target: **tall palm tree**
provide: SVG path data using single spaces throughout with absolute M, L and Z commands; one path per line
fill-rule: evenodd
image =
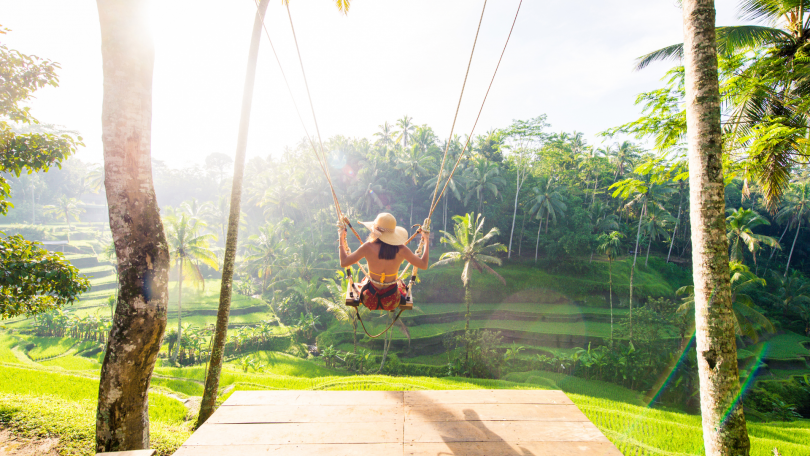
M 652 241 L 661 238 L 665 239 L 668 235 L 667 227 L 675 222 L 674 218 L 666 211 L 656 206 L 652 206 L 649 210 L 648 214 L 644 223 L 643 229 L 645 234 L 648 238 L 648 245 L 645 262 L 646 267 L 648 264 L 649 254 Z
M 613 316 L 612 287 L 612 263 L 621 253 L 622 240 L 624 236 L 619 231 L 613 231 L 608 234 L 607 233 L 600 235 L 598 250 L 608 257 L 609 265 L 609 291 L 610 313 L 611 330 L 610 335 L 610 342 L 612 347 L 613 339 L 613 325 L 614 321 Z
M 701 398 L 700 402 L 705 452 L 706 456 L 735 455 L 747 455 L 751 449 L 742 405 L 738 400 L 740 391 L 728 257 L 728 242 L 722 229 L 725 209 L 721 112 L 716 43 L 714 0 L 682 0 L 682 8 L 685 40 L 683 48 L 685 76 L 685 105 L 688 134 L 689 179 L 690 193 L 690 218 L 693 243 L 693 276 L 695 295 L 696 346 Z
M 537 236 L 535 258 L 535 262 L 537 262 L 539 249 L 539 242 L 540 232 L 543 226 L 543 219 L 545 219 L 546 234 L 548 230 L 549 221 L 556 223 L 557 217 L 563 215 L 567 209 L 565 197 L 561 193 L 563 186 L 557 183 L 556 179 L 548 177 L 541 181 L 540 185 L 532 189 L 533 195 L 532 201 L 534 203 L 528 214 L 533 215 L 540 221 Z
M 634 256 L 630 274 L 629 307 L 630 336 L 632 340 L 632 315 L 633 305 L 634 275 L 641 236 L 642 223 L 647 213 L 649 203 L 651 203 L 662 210 L 664 209 L 658 200 L 664 195 L 673 191 L 669 186 L 656 181 L 650 176 L 645 176 L 645 182 L 634 178 L 630 178 L 616 182 L 609 187 L 616 189 L 612 195 L 614 198 L 619 197 L 629 201 L 625 204 L 624 208 L 637 208 L 639 219 L 634 250 Z
M 151 377 L 166 324 L 166 308 L 168 301 L 168 273 L 170 260 L 152 177 L 151 154 L 152 96 L 154 49 L 148 29 L 146 3 L 134 0 L 97 0 L 99 16 L 103 73 L 102 136 L 105 172 L 105 190 L 109 208 L 109 221 L 119 263 L 119 295 L 100 375 L 96 429 L 96 452 L 107 452 L 149 448 L 148 393 Z
M 236 254 L 240 216 L 245 159 L 252 101 L 259 46 L 264 16 L 269 0 L 259 0 L 252 30 L 240 117 L 240 125 L 237 140 L 231 192 L 230 208 L 220 291 L 220 298 L 214 337 L 200 410 L 197 421 L 197 427 L 201 426 L 213 412 L 215 407 L 224 352 L 224 346 L 226 341 L 232 291 L 234 266 Z M 347 11 L 349 0 L 338 0 L 338 8 Z
M 412 123 L 412 118 L 406 115 L 401 119 L 397 120 L 397 125 L 400 129 L 395 133 L 397 134 L 396 143 L 402 145 L 403 149 L 407 149 L 409 140 L 411 135 L 414 131 L 415 127 Z
M 743 253 L 746 248 L 752 254 L 755 265 L 756 263 L 756 254 L 761 248 L 761 243 L 776 248 L 781 248 L 776 240 L 772 237 L 753 233 L 753 229 L 762 225 L 770 225 L 770 222 L 751 209 L 745 209 L 741 208 L 737 210 L 729 209 L 730 214 L 726 219 L 727 238 L 730 245 L 730 260 L 742 263 L 744 259 Z
M 506 247 L 499 243 L 489 243 L 500 234 L 498 229 L 494 226 L 485 236 L 483 232 L 484 218 L 479 214 L 468 214 L 464 216 L 454 216 L 455 225 L 454 234 L 444 231 L 440 242 L 448 244 L 452 250 L 441 255 L 438 261 L 430 267 L 437 267 L 452 264 L 463 264 L 461 278 L 465 291 L 465 303 L 466 307 L 465 322 L 465 331 L 469 330 L 471 298 L 470 288 L 471 284 L 471 267 L 482 273 L 486 272 L 497 277 L 505 286 L 506 280 L 486 263 L 501 265 L 501 260 L 494 255 L 498 252 L 506 251 Z
M 204 222 L 195 219 L 186 213 L 182 213 L 178 216 L 166 220 L 167 231 L 166 235 L 170 250 L 170 256 L 174 260 L 178 273 L 178 326 L 177 333 L 178 341 L 182 341 L 182 297 L 183 281 L 188 280 L 197 285 L 204 288 L 204 279 L 199 268 L 201 263 L 218 271 L 219 268 L 217 256 L 211 249 L 209 243 L 216 240 L 216 236 L 212 234 L 200 234 L 200 229 L 205 226 Z M 172 362 L 176 362 L 180 346 L 178 342 L 177 348 L 172 356 Z
M 53 205 L 47 205 L 43 207 L 44 211 L 46 214 L 58 217 L 62 217 L 68 226 L 67 235 L 67 242 L 70 243 L 70 232 L 72 228 L 70 221 L 72 219 L 79 222 L 79 215 L 86 211 L 79 206 L 80 202 L 76 198 L 72 198 L 62 194 Z
M 500 175 L 500 169 L 497 163 L 490 161 L 483 157 L 480 157 L 473 162 L 471 167 L 465 169 L 464 177 L 467 185 L 467 194 L 464 203 L 466 206 L 473 195 L 478 199 L 478 213 L 480 214 L 482 210 L 484 197 L 487 192 L 496 197 L 500 195 L 500 190 L 506 183 Z
M 609 213 L 610 209 L 608 205 L 601 201 L 597 202 L 595 201 L 589 208 L 587 213 L 593 227 L 593 233 L 598 236 L 614 231 L 620 230 L 618 218 L 615 214 Z M 593 253 L 592 251 L 591 262 L 593 258 Z
M 435 160 L 430 156 L 417 144 L 413 144 L 411 148 L 406 150 L 397 160 L 397 169 L 401 170 L 404 175 L 411 178 L 413 185 L 410 192 L 410 218 L 409 225 L 413 225 L 413 212 L 414 196 L 419 184 L 419 178 L 423 175 L 429 173 L 429 168 Z
M 386 152 L 386 156 L 389 150 L 394 147 L 396 143 L 394 138 L 396 133 L 392 125 L 391 125 L 386 121 L 383 125 L 379 125 L 379 131 L 374 133 L 374 136 L 378 138 L 376 142 L 377 146 L 383 147 Z
M 244 259 L 247 270 L 251 273 L 256 273 L 258 278 L 262 280 L 262 293 L 266 292 L 268 279 L 273 273 L 273 269 L 283 265 L 288 256 L 287 252 L 288 248 L 287 243 L 280 234 L 283 229 L 281 225 L 286 222 L 282 221 L 277 224 L 268 224 L 259 228 L 259 233 L 248 237 L 248 241 L 244 244 L 245 254 Z
M 787 227 L 796 226 L 796 231 L 786 266 L 784 277 L 787 277 L 792 256 L 801 227 L 803 221 L 810 220 L 810 182 L 805 181 L 794 186 L 791 192 L 787 194 L 783 202 L 783 207 L 777 214 L 777 221 L 784 224 L 787 220 Z
M 757 179 L 764 193 L 766 206 L 773 210 L 788 187 L 790 169 L 796 158 L 806 155 L 808 108 L 806 104 L 808 63 L 805 50 L 810 40 L 810 0 L 740 0 L 739 15 L 742 19 L 760 22 L 765 25 L 724 26 L 716 28 L 715 43 L 720 57 L 733 61 L 737 56 L 746 55 L 745 63 L 734 71 L 728 72 L 733 89 L 724 94 L 723 100 L 727 105 L 729 130 L 724 140 L 727 148 L 739 148 L 747 153 L 747 167 L 751 175 Z M 642 69 L 656 60 L 681 61 L 684 56 L 684 44 L 675 44 L 644 55 L 637 60 L 637 69 Z
M 437 180 L 441 177 L 439 185 L 438 193 L 447 183 L 447 189 L 445 192 L 449 191 L 449 194 L 444 194 L 443 211 L 443 229 L 447 231 L 447 208 L 450 195 L 454 196 L 458 201 L 462 201 L 461 188 L 467 186 L 462 176 L 457 172 L 451 176 L 451 170 L 446 168 L 441 172 L 441 176 L 437 175 L 428 180 L 424 183 L 424 187 L 431 189 L 435 189 Z
M 616 169 L 614 176 L 614 182 L 618 180 L 619 177 L 624 175 L 629 167 L 633 165 L 638 156 L 638 147 L 629 141 L 624 141 L 621 143 L 616 143 L 609 151 L 612 155 L 612 161 Z
M 375 207 L 380 208 L 384 207 L 381 197 L 384 188 L 381 178 L 377 176 L 377 172 L 371 172 L 367 169 L 363 169 L 359 175 L 354 185 L 350 188 L 349 195 L 360 212 L 367 215 L 372 213 Z

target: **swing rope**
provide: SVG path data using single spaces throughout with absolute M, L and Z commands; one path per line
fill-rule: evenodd
M 472 128 L 463 148 L 456 160 L 454 165 L 440 193 L 437 194 L 453 135 L 470 70 L 485 11 L 487 0 L 484 0 L 481 14 L 475 36 L 459 99 L 450 131 L 450 136 L 446 145 L 433 194 L 429 213 L 423 225 L 413 225 L 420 227 L 405 243 L 410 243 L 420 231 L 429 231 L 431 217 L 440 202 L 470 143 L 506 50 L 516 23 L 522 4 L 523 0 L 520 1 L 510 30 Z M 348 226 L 361 243 L 362 239 L 342 211 L 331 177 L 313 103 L 291 14 L 288 1 L 284 1 L 286 7 L 291 29 L 312 115 L 314 121 L 320 149 L 320 153 L 306 127 L 277 54 L 271 40 L 262 14 L 262 25 L 291 97 L 298 117 L 318 163 L 327 180 L 333 201 L 339 225 Z M 399 318 L 403 310 L 402 308 L 385 330 L 376 335 L 371 335 L 366 329 L 357 307 L 356 314 L 367 336 L 376 338 L 387 332 Z M 421 238 L 416 254 L 422 251 L 425 246 L 425 239 Z M 370 273 L 359 263 L 358 268 L 371 280 Z M 348 279 L 351 283 L 353 279 L 350 266 L 347 270 Z M 406 276 L 410 264 L 403 270 L 402 277 Z M 254 0 L 258 12 L 259 8 L 258 0 Z M 346 252 L 351 253 L 346 244 Z M 414 268 L 414 277 L 417 269 Z
M 404 309 L 400 309 L 399 311 L 392 321 L 384 330 L 379 333 L 375 335 L 370 334 L 366 328 L 364 322 L 361 317 L 359 310 L 359 306 L 355 307 L 356 315 L 357 319 L 359 320 L 364 331 L 367 336 L 373 339 L 378 338 L 387 332 L 394 325 L 401 315 Z

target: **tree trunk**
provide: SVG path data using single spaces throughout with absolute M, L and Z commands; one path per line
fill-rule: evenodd
M 681 215 L 682 205 L 682 192 L 679 192 L 679 204 L 678 213 L 677 217 L 676 222 L 672 236 L 667 258 L 666 263 L 669 263 L 672 250 L 674 243 L 675 237 L 676 237 Z
M 800 217 L 798 222 L 796 234 L 795 234 L 788 260 L 787 259 L 786 269 L 784 275 L 785 279 L 786 278 L 788 273 L 790 264 L 797 239 L 800 231 L 802 219 Z
M 597 190 L 598 183 L 599 177 L 598 172 L 595 177 L 595 182 L 592 199 L 592 207 L 595 203 L 595 197 Z
M 542 224 L 542 219 L 541 217 L 540 222 L 538 229 L 536 244 L 535 260 L 535 264 L 537 262 L 539 249 L 539 238 L 543 223 Z
M 465 304 L 466 308 L 465 319 L 465 334 L 469 329 L 470 325 L 470 321 L 471 293 L 469 284 L 465 286 Z
M 638 249 L 640 240 L 640 234 L 642 221 L 646 210 L 646 199 L 641 211 L 637 231 L 637 236 L 634 251 L 634 257 L 631 269 L 630 279 L 629 300 L 629 336 L 632 341 L 633 335 L 632 321 L 633 299 L 634 274 L 637 258 Z
M 258 52 L 261 35 L 263 19 L 269 0 L 261 0 L 255 17 L 249 50 L 239 129 L 234 167 L 228 227 L 221 285 L 220 300 L 214 338 L 200 411 L 196 426 L 202 425 L 214 411 L 218 391 L 228 324 L 231 300 L 235 256 L 237 244 L 245 158 Z
M 687 126 L 689 151 L 689 173 L 695 303 L 696 345 L 700 386 L 700 400 L 705 452 L 707 456 L 732 455 L 749 455 L 750 445 L 741 401 L 737 400 L 740 390 L 730 283 L 728 249 L 725 226 L 725 206 L 722 161 L 722 134 L 716 46 L 714 0 L 683 0 L 684 34 L 684 54 Z
M 610 313 L 610 322 L 611 326 L 610 333 L 610 346 L 612 349 L 613 343 L 613 323 L 614 325 L 613 317 L 613 313 L 612 290 L 612 263 L 613 259 L 609 258 L 609 291 Z
M 648 266 L 648 262 L 650 249 L 651 245 L 652 237 L 651 235 L 648 242 L 648 248 L 646 254 L 645 263 L 645 267 Z
M 133 0 L 97 0 L 100 24 L 104 83 L 102 111 L 102 139 L 104 150 L 105 190 L 109 208 L 109 221 L 117 257 L 119 277 L 119 295 L 100 375 L 96 425 L 96 452 L 110 452 L 149 448 L 148 390 L 154 366 L 166 325 L 168 296 L 169 253 L 152 181 L 151 156 L 152 79 L 154 58 L 154 50 L 146 22 L 145 3 Z
M 526 216 L 525 210 L 524 209 L 524 214 L 522 217 L 521 229 L 518 241 L 518 256 L 520 257 L 522 254 L 522 239 L 524 235 L 525 222 L 527 217 Z
M 177 359 L 179 355 L 182 337 L 182 300 L 183 268 L 183 264 L 182 259 L 178 259 L 177 263 L 179 267 L 178 286 L 178 316 L 177 339 L 177 347 L 172 358 L 172 363 L 176 363 Z
M 515 225 L 516 219 L 516 213 L 518 204 L 518 200 L 521 184 L 519 171 L 517 174 L 517 184 L 515 200 L 513 214 L 512 226 L 511 227 L 509 243 L 508 252 L 508 258 L 511 259 L 512 247 L 512 243 Z

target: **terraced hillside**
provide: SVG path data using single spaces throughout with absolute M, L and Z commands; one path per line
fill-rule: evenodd
M 626 455 L 702 455 L 702 430 L 698 416 L 648 407 L 639 393 L 615 385 L 542 371 L 511 374 L 503 380 L 483 380 L 456 378 L 394 377 L 377 375 L 357 376 L 329 369 L 318 360 L 306 360 L 275 352 L 262 352 L 248 356 L 259 358 L 260 362 L 245 372 L 238 358 L 227 364 L 222 376 L 222 400 L 238 390 L 277 389 L 341 390 L 398 390 L 499 388 L 520 389 L 562 389 L 597 427 Z M 97 357 L 69 340 L 0 334 L 0 411 L 5 423 L 17 433 L 30 437 L 46 433 L 60 438 L 60 450 L 69 454 L 92 455 L 99 365 Z M 155 372 L 150 393 L 151 442 L 161 455 L 169 455 L 190 435 L 192 419 L 201 394 L 204 367 L 176 368 L 158 366 Z M 772 455 L 775 447 L 782 456 L 806 456 L 810 440 L 810 421 L 787 422 L 749 422 L 753 456 Z M 31 353 L 62 353 L 46 361 L 35 362 L 27 355 Z

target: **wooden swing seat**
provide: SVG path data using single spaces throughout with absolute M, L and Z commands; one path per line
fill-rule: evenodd
M 345 294 L 345 306 L 352 307 L 358 308 L 361 304 L 360 299 L 361 294 L 360 293 L 361 289 L 360 284 L 352 281 L 347 287 Z M 400 304 L 397 308 L 403 310 L 413 310 L 413 304 L 412 297 L 410 293 L 410 288 L 404 304 Z

